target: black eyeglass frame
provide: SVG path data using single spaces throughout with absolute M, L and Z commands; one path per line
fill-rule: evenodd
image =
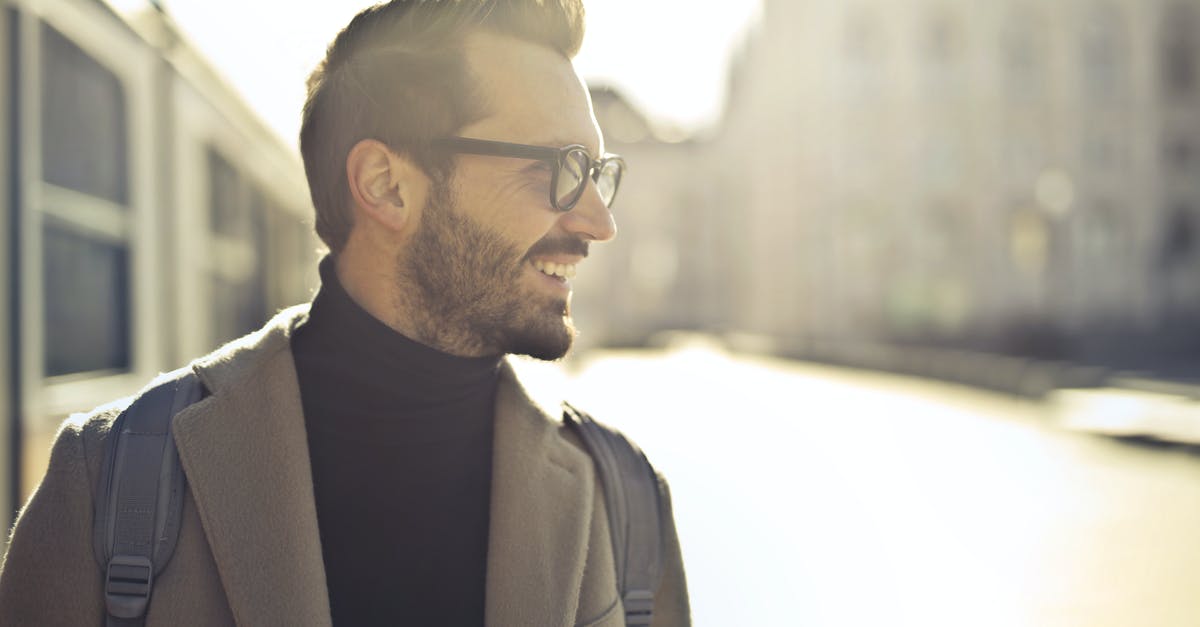
M 433 147 L 454 153 L 515 158 L 542 161 L 552 166 L 552 177 L 549 189 L 551 206 L 564 213 L 573 209 L 586 189 L 588 178 L 597 183 L 604 167 L 611 163 L 618 163 L 618 168 L 611 195 L 607 200 L 602 197 L 607 207 L 611 207 L 617 193 L 626 168 L 625 161 L 619 155 L 607 154 L 599 158 L 593 158 L 584 145 L 575 144 L 557 148 L 454 136 L 436 139 L 432 143 Z M 582 179 L 565 206 L 561 205 L 555 193 L 558 186 L 558 179 L 566 161 L 572 152 L 582 154 L 586 160 Z

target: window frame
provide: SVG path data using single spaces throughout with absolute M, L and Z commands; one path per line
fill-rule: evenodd
M 226 89 L 212 76 L 185 62 L 178 66 L 184 77 L 174 95 L 174 163 L 177 174 L 172 201 L 176 210 L 172 227 L 174 280 L 173 307 L 170 318 L 175 329 L 189 332 L 173 334 L 172 352 L 183 361 L 213 351 L 216 329 L 210 310 L 213 300 L 211 282 L 206 277 L 236 270 L 214 260 L 210 252 L 215 246 L 241 251 L 241 243 L 222 243 L 223 237 L 213 231 L 210 224 L 209 150 L 219 155 L 239 174 L 243 187 L 252 186 L 262 198 L 267 229 L 272 222 L 272 209 L 294 220 L 311 222 L 311 202 L 298 153 L 280 150 L 278 137 L 257 121 L 241 101 L 227 96 Z M 268 291 L 276 279 L 273 267 L 275 250 L 269 247 L 261 251 L 249 250 L 264 267 Z M 309 280 L 314 285 L 316 280 L 315 258 Z M 276 305 L 268 299 L 268 307 L 273 311 Z
M 214 146 L 209 146 L 206 151 L 204 171 L 207 175 L 206 213 L 208 218 L 208 253 L 204 257 L 205 264 L 204 283 L 209 290 L 213 289 L 212 280 L 221 280 L 240 292 L 258 280 L 265 284 L 269 263 L 265 244 L 266 214 L 269 196 L 261 185 L 247 174 L 229 154 Z M 252 213 L 245 218 L 248 230 L 241 233 L 219 233 L 213 223 L 214 199 L 211 193 L 215 174 L 214 159 L 221 160 L 234 176 L 232 194 L 236 207 Z M 211 323 L 208 334 L 211 347 L 237 338 L 238 333 L 254 330 L 237 328 L 237 320 L 243 312 L 235 307 L 229 311 L 217 311 L 213 309 L 217 302 L 217 295 L 211 291 L 207 302 L 207 320 Z M 232 337 L 221 331 L 221 326 L 231 318 L 235 321 Z M 263 307 L 267 307 L 265 300 L 267 296 L 264 284 Z M 264 242 L 256 241 L 256 236 L 260 237 Z
M 155 52 L 101 6 L 88 3 L 17 3 L 20 42 L 19 125 L 32 131 L 22 137 L 18 159 L 22 162 L 19 200 L 22 280 L 20 291 L 20 324 L 26 341 L 21 346 L 20 363 L 25 421 L 38 421 L 44 427 L 70 412 L 79 411 L 137 391 L 161 368 L 161 316 L 157 315 L 153 296 L 159 280 L 154 244 L 158 217 L 152 209 L 158 183 L 154 163 L 154 130 L 158 114 L 153 104 Z M 43 28 L 52 28 L 116 77 L 125 93 L 127 145 L 128 206 L 46 183 L 43 170 L 42 95 L 44 75 Z M 58 376 L 45 376 L 46 325 L 45 308 L 44 227 L 49 220 L 70 230 L 108 243 L 123 242 L 128 254 L 129 369 L 89 371 Z

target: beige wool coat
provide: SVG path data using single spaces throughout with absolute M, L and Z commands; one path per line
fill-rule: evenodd
M 172 560 L 156 580 L 147 618 L 147 627 L 218 626 L 328 627 L 331 621 L 300 394 L 290 346 L 290 333 L 307 318 L 307 305 L 284 311 L 260 330 L 192 363 L 211 395 L 173 417 L 174 436 L 189 486 L 178 544 Z M 606 512 L 592 461 L 567 428 L 532 401 L 505 363 L 495 403 L 494 460 L 485 608 L 488 627 L 617 626 L 625 624 L 616 588 Z M 118 404 L 67 420 L 56 439 L 47 475 L 20 514 L 0 576 L 0 625 L 7 627 L 82 627 L 103 625 L 104 608 L 101 571 L 92 553 L 93 498 L 108 428 L 124 406 Z M 665 511 L 666 568 L 657 594 L 654 626 L 688 625 L 690 621 L 685 579 L 665 482 L 660 481 Z

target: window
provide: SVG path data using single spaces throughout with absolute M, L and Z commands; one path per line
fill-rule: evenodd
M 260 251 L 265 250 L 265 202 L 263 196 L 217 151 L 210 148 L 208 152 L 211 244 L 209 253 L 211 274 L 212 339 L 216 345 L 238 337 L 259 327 L 268 317 L 266 274 Z
M 47 224 L 44 230 L 44 273 L 46 288 L 46 376 L 53 376 L 81 372 L 116 369 L 127 371 L 130 367 L 130 329 L 128 275 L 128 256 L 125 246 L 107 243 L 55 224 Z
M 269 307 L 275 310 L 311 300 L 312 295 L 310 276 L 314 269 L 313 252 L 316 248 L 313 238 L 312 226 L 281 206 L 272 206 L 268 213 L 272 219 L 268 230 L 269 256 L 269 266 L 267 274 L 271 277 Z
M 1045 89 L 1045 62 L 1046 56 L 1043 27 L 1039 18 L 1024 11 L 1015 10 L 1008 15 L 1002 33 L 1001 46 L 1006 90 L 1009 98 L 1016 101 L 1035 100 L 1043 96 Z
M 964 86 L 963 66 L 965 50 L 964 36 L 959 21 L 947 13 L 935 13 L 926 24 L 922 34 L 921 55 L 924 61 L 923 70 L 925 96 L 935 99 L 943 99 L 959 94 Z
M 1164 145 L 1164 161 L 1170 171 L 1185 174 L 1190 172 L 1194 163 L 1198 160 L 1196 145 L 1184 136 L 1176 136 L 1168 139 Z
M 1082 211 L 1081 222 L 1078 234 L 1080 251 L 1083 263 L 1112 262 L 1123 265 L 1130 261 L 1124 257 L 1128 254 L 1128 241 L 1129 235 L 1121 214 L 1114 203 L 1108 200 L 1103 199 L 1096 201 Z
M 53 376 L 93 371 L 128 371 L 131 367 L 129 260 L 129 147 L 126 93 L 121 79 L 56 30 L 43 24 L 41 29 L 42 117 L 41 132 L 43 185 L 43 263 L 45 340 L 44 345 L 44 375 Z
M 928 25 L 927 37 L 925 43 L 925 52 L 927 60 L 933 65 L 950 63 L 959 51 L 959 37 L 952 19 L 946 15 L 936 15 Z
M 1189 206 L 1180 204 L 1171 211 L 1164 225 L 1165 229 L 1162 238 L 1162 246 L 1159 258 L 1161 267 L 1166 270 L 1176 269 L 1188 265 L 1194 258 L 1200 245 L 1200 227 Z
M 1086 97 L 1094 103 L 1106 103 L 1119 99 L 1124 95 L 1123 78 L 1126 57 L 1129 53 L 1125 46 L 1121 18 L 1116 8 L 1109 4 L 1101 4 L 1086 14 L 1081 27 L 1081 44 L 1083 89 Z
M 1128 148 L 1117 135 L 1107 128 L 1098 126 L 1091 128 L 1085 128 L 1082 144 L 1082 153 L 1083 161 L 1089 171 L 1102 175 L 1127 167 L 1129 161 Z
M 1164 91 L 1171 96 L 1185 98 L 1194 95 L 1198 80 L 1197 56 L 1200 52 L 1200 48 L 1197 44 L 1197 30 L 1199 26 L 1195 11 L 1190 7 L 1176 3 L 1166 13 L 1163 28 L 1163 43 L 1162 70 Z
M 881 94 L 883 79 L 883 54 L 878 23 L 866 14 L 859 14 L 852 17 L 846 24 L 844 47 L 844 75 L 842 79 L 844 91 L 848 99 L 858 102 L 874 102 Z
M 42 111 L 42 143 L 44 180 L 48 183 L 107 200 L 119 206 L 128 205 L 128 157 L 125 92 L 118 77 L 89 56 L 64 36 L 48 26 L 42 30 L 43 78 Z

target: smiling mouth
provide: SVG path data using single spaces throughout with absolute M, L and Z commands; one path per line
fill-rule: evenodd
M 536 260 L 532 262 L 535 269 L 545 275 L 559 279 L 569 279 L 576 277 L 576 264 L 561 264 L 539 260 Z

